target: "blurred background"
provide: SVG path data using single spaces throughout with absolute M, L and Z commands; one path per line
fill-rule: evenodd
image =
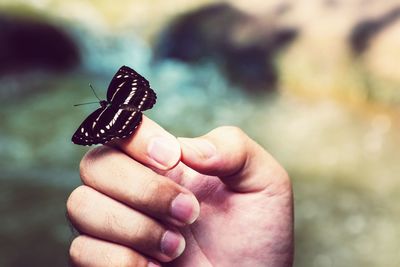
M 80 159 L 87 149 L 71 144 L 70 139 L 79 124 L 96 106 L 90 105 L 75 108 L 73 104 L 96 100 L 87 83 L 92 83 L 98 94 L 104 97 L 109 82 L 119 66 L 128 65 L 146 77 L 158 94 L 158 103 L 147 115 L 177 136 L 198 136 L 220 125 L 238 125 L 260 143 L 284 165 L 293 180 L 295 196 L 296 234 L 296 250 L 295 267 L 400 266 L 400 108 L 400 1 L 356 0 L 243 0 L 221 1 L 202 0 L 184 1 L 139 0 L 133 1 L 79 0 L 1 0 L 0 8 L 0 266 L 67 266 L 68 246 L 73 236 L 65 217 L 65 202 L 70 192 L 80 184 L 78 166 Z

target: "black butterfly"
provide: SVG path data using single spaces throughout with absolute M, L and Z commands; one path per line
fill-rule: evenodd
M 122 66 L 116 73 L 108 86 L 107 99 L 99 101 L 100 107 L 88 116 L 81 124 L 72 137 L 72 142 L 76 144 L 88 146 L 96 144 L 104 144 L 116 138 L 124 138 L 132 134 L 140 124 L 142 120 L 142 111 L 152 108 L 156 101 L 156 93 L 151 89 L 148 81 L 134 70 L 126 66 Z

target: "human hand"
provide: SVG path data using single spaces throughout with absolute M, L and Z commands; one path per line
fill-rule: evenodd
M 292 266 L 293 256 L 293 203 L 290 181 L 284 169 L 263 149 L 240 130 L 233 127 L 220 127 L 199 138 L 175 138 L 151 120 L 143 116 L 143 122 L 135 135 L 125 140 L 119 140 L 110 146 L 100 146 L 88 152 L 81 162 L 81 176 L 84 184 L 73 191 L 67 202 L 67 208 L 70 219 L 81 234 L 71 243 L 70 254 L 72 263 L 78 266 L 159 266 L 188 266 L 192 267 L 215 266 L 262 266 L 285 267 Z

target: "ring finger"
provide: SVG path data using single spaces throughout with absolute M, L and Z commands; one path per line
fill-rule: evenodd
M 83 233 L 132 248 L 144 254 L 163 262 L 171 261 L 183 252 L 185 245 L 185 241 L 183 237 L 179 232 L 167 228 L 153 219 L 87 186 L 80 186 L 72 192 L 67 202 L 67 209 L 70 218 L 75 227 Z

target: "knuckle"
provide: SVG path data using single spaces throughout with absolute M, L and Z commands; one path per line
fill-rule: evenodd
M 89 182 L 91 177 L 93 174 L 97 164 L 96 164 L 102 156 L 103 155 L 104 155 L 107 150 L 107 148 L 103 146 L 89 150 L 86 154 L 85 154 L 80 162 L 79 168 L 82 181 L 85 183 Z
M 143 267 L 148 266 L 148 262 L 145 258 L 135 254 L 128 250 L 123 250 L 117 259 L 111 257 L 107 257 L 107 255 L 103 255 L 103 258 L 106 258 L 102 261 L 105 262 L 104 266 L 116 266 L 137 267 Z
M 275 181 L 272 194 L 270 190 L 271 195 L 283 195 L 292 194 L 292 183 L 290 177 L 288 173 L 282 166 L 279 165 L 274 168 L 273 173 L 272 172 Z
M 292 186 L 290 177 L 287 171 L 281 166 L 279 166 L 277 172 L 276 170 L 276 174 L 279 178 L 284 188 L 287 189 L 291 188 L 291 186 Z
M 93 150 L 91 150 L 86 153 L 80 162 L 79 169 L 81 178 L 84 182 L 90 175 L 90 170 L 92 166 L 95 156 L 94 156 L 96 148 Z
M 290 177 L 288 173 L 284 168 L 280 166 L 280 171 L 279 171 L 281 179 L 284 181 L 286 181 L 290 183 L 291 179 L 290 181 Z
M 87 179 L 90 175 L 91 169 L 93 168 L 93 164 L 96 160 L 99 148 L 95 148 L 93 149 L 88 151 L 84 156 L 80 162 L 79 168 L 81 176 L 83 180 Z
M 83 259 L 83 252 L 85 248 L 86 238 L 83 236 L 77 236 L 72 242 L 70 246 L 69 253 L 71 262 L 76 266 L 81 266 Z
M 246 156 L 247 158 L 247 147 L 250 140 L 246 133 L 240 128 L 236 126 L 223 126 L 216 129 L 221 132 L 220 133 L 220 137 L 223 137 L 223 139 L 226 144 L 230 144 L 231 149 L 234 149 L 236 155 L 239 155 L 243 161 Z
M 129 266 L 142 267 L 147 266 L 148 262 L 146 258 L 132 252 L 130 249 L 126 248 L 122 249 L 117 252 L 113 249 L 109 247 L 105 244 L 100 244 L 96 241 L 85 235 L 80 235 L 74 239 L 71 243 L 69 250 L 69 255 L 71 267 L 72 266 Z
M 225 137 L 231 139 L 229 140 L 237 141 L 239 144 L 248 138 L 245 132 L 240 128 L 236 126 L 222 126 L 215 129 L 218 133 Z
M 85 209 L 86 203 L 88 203 L 88 187 L 83 185 L 82 185 L 72 191 L 70 195 L 67 200 L 66 206 L 68 215 L 72 218 L 77 215 L 79 215 L 76 213 L 81 212 Z

